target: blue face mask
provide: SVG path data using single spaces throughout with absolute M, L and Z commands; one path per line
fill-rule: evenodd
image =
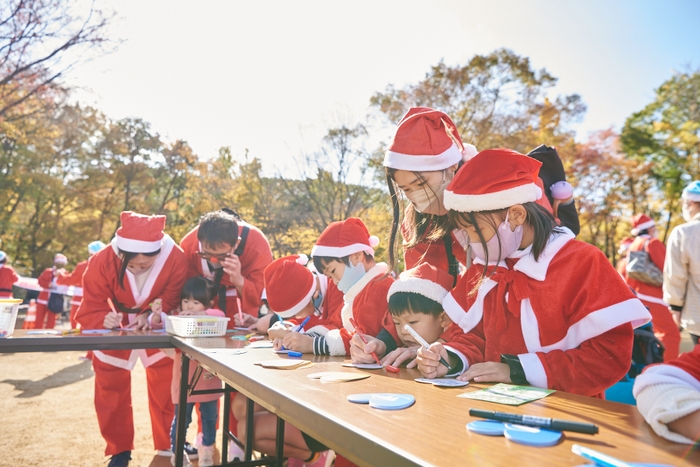
M 353 266 L 351 261 L 349 264 L 345 265 L 345 269 L 342 277 L 340 281 L 338 282 L 337 287 L 341 292 L 345 293 L 356 283 L 362 278 L 366 272 L 362 263 L 360 261 L 357 265 Z

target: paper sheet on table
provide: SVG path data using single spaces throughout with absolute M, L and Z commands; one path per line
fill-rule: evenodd
M 457 396 L 462 398 L 482 400 L 501 404 L 517 406 L 536 400 L 543 398 L 556 391 L 528 386 L 519 386 L 501 383 L 494 386 L 480 390 L 471 392 L 463 393 Z
M 279 359 L 275 360 L 271 360 L 254 363 L 264 368 L 281 369 L 295 369 L 305 367 L 313 366 L 313 362 L 305 360 L 298 360 Z
M 366 373 L 344 372 L 321 372 L 317 373 L 314 373 L 306 376 L 312 379 L 320 379 L 321 383 L 336 382 L 343 382 L 359 380 L 364 379 L 370 377 L 370 374 Z
M 266 348 L 273 348 L 273 342 L 269 340 L 266 340 L 262 341 L 257 341 L 249 343 L 246 347 L 249 348 L 253 349 Z

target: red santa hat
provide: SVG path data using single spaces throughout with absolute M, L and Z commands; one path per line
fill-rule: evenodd
M 655 226 L 655 221 L 645 214 L 636 214 L 632 219 L 632 226 L 631 233 L 636 236 L 642 231 L 646 230 Z
M 463 143 L 454 123 L 445 113 L 428 107 L 412 107 L 402 118 L 398 125 L 393 139 L 385 154 L 383 165 L 390 168 L 413 171 L 436 171 L 445 169 L 463 160 L 467 160 L 476 154 L 476 149 L 473 145 Z
M 443 299 L 452 288 L 454 283 L 454 279 L 452 275 L 427 263 L 424 263 L 416 267 L 405 271 L 400 274 L 398 279 L 391 285 L 387 295 L 387 301 L 394 294 L 398 292 L 404 292 L 415 293 L 442 304 Z
M 447 209 L 463 212 L 474 212 L 504 209 L 514 205 L 537 201 L 542 195 L 542 191 L 537 184 L 537 180 L 541 163 L 537 160 L 508 149 L 492 149 L 480 152 L 465 164 L 456 174 L 445 190 L 444 197 L 444 204 Z
M 266 267 L 264 271 L 265 294 L 269 308 L 282 318 L 291 318 L 300 312 L 310 301 L 316 289 L 316 283 L 312 272 L 305 267 L 309 258 L 305 255 L 292 255 L 275 260 Z
M 128 211 L 123 211 L 120 216 L 121 226 L 116 232 L 117 246 L 121 251 L 135 253 L 153 253 L 161 248 L 164 235 L 163 229 L 165 228 L 166 216 L 156 215 L 148 216 Z
M 343 221 L 331 222 L 319 237 L 311 252 L 312 256 L 316 256 L 338 258 L 342 258 L 358 252 L 362 251 L 374 256 L 374 249 L 379 243 L 378 237 L 370 235 L 367 228 L 361 219 L 357 218 L 349 218 Z
M 65 255 L 58 253 L 54 255 L 54 263 L 68 264 L 67 263 L 67 258 Z

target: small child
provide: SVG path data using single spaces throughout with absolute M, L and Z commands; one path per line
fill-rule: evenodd
M 636 399 L 638 409 L 657 435 L 678 443 L 691 444 L 697 443 L 700 439 L 700 345 L 696 345 L 692 352 L 683 353 L 678 359 L 667 363 L 649 366 L 635 380 L 633 392 Z
M 198 448 L 198 465 L 202 467 L 214 465 L 213 460 L 216 426 L 218 418 L 218 400 L 223 394 L 212 394 L 196 395 L 188 397 L 185 423 L 187 428 L 191 421 L 194 404 L 198 402 L 202 425 L 202 437 L 201 444 Z M 181 295 L 181 310 L 178 316 L 212 316 L 225 317 L 224 311 L 210 308 L 213 304 L 216 297 L 216 288 L 213 282 L 203 277 L 192 277 L 185 282 Z M 175 415 L 171 427 L 171 443 L 174 451 L 176 433 L 180 383 L 181 374 L 180 365 L 174 364 L 171 388 L 172 401 L 175 406 Z M 204 369 L 194 390 L 222 389 L 222 381 Z M 163 312 L 161 303 L 157 300 L 151 306 L 153 313 L 151 323 L 153 327 L 159 327 L 162 321 L 160 314 Z M 190 380 L 197 368 L 197 364 L 191 364 L 189 369 Z M 191 465 L 186 453 L 184 466 Z M 171 459 L 174 463 L 175 458 L 174 453 Z
M 432 343 L 429 350 L 418 349 L 418 368 L 425 377 L 433 378 L 445 375 L 448 369 L 438 363 L 441 356 L 448 361 L 461 380 L 523 384 L 592 396 L 598 395 L 621 379 L 629 370 L 633 343 L 633 328 L 649 321 L 649 314 L 598 248 L 574 239 L 574 235 L 566 227 L 557 227 L 552 215 L 535 202 L 544 195 L 536 182 L 541 163 L 509 149 L 494 149 L 480 152 L 460 169 L 445 191 L 445 206 L 450 210 L 448 216 L 470 239 L 474 262 L 443 301 L 443 307 L 454 323 L 454 332 L 447 344 Z
M 406 323 L 428 343 L 447 341 L 451 321 L 442 307 L 441 302 L 453 285 L 453 276 L 446 271 L 438 269 L 426 262 L 414 268 L 403 272 L 391 286 L 388 293 L 388 307 L 397 332 L 405 345 L 389 353 L 381 360 L 383 364 L 397 367 L 407 361 L 412 360 L 406 367 L 411 368 L 416 366 L 417 351 L 421 346 L 405 328 Z
M 293 351 L 325 355 L 329 354 L 325 338 L 329 331 L 342 327 L 341 310 L 343 303 L 343 295 L 329 278 L 307 268 L 308 257 L 304 255 L 293 255 L 273 261 L 265 270 L 264 274 L 266 295 L 268 299 L 268 305 L 273 314 L 273 324 L 268 331 L 269 336 L 275 340 L 275 348 L 279 350 L 282 346 Z M 293 332 L 300 324 L 304 324 L 303 332 Z
M 343 328 L 329 331 L 325 338 L 330 355 L 351 355 L 354 362 L 373 362 L 372 356 L 365 353 L 350 343 L 356 330 L 350 320 L 353 319 L 363 334 L 378 338 L 381 342 L 381 356 L 394 349 L 399 339 L 388 312 L 386 297 L 393 280 L 387 273 L 388 269 L 386 263 L 375 263 L 373 247 L 380 243 L 376 236 L 370 236 L 366 226 L 359 218 L 350 218 L 344 221 L 333 222 L 323 231 L 312 250 L 313 261 L 317 270 L 332 279 L 344 296 L 344 303 L 341 313 Z

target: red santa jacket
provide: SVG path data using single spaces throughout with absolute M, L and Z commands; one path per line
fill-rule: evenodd
M 456 332 L 446 347 L 461 357 L 465 370 L 471 364 L 487 361 L 500 361 L 501 354 L 518 355 L 529 383 L 534 386 L 587 395 L 597 395 L 621 379 L 630 368 L 634 328 L 651 320 L 648 311 L 629 289 L 599 249 L 577 240 L 568 229 L 563 228 L 563 233 L 554 233 L 537 261 L 530 253 L 531 248 L 516 252 L 500 264 L 493 274 L 482 282 L 476 294 L 469 294 L 481 276 L 484 264 L 474 264 L 443 301 L 443 307 L 454 323 L 462 332 Z
M 86 260 L 77 264 L 74 270 L 70 273 L 65 273 L 60 275 L 56 278 L 56 282 L 58 285 L 73 286 L 73 298 L 71 302 L 73 304 L 79 304 L 83 294 L 82 285 L 83 276 L 88 266 L 88 261 Z
M 635 379 L 634 392 L 635 398 L 642 389 L 648 386 L 658 384 L 668 384 L 683 385 L 700 392 L 700 344 L 697 344 L 691 352 L 681 354 L 679 358 L 670 362 L 651 365 L 645 368 L 641 375 Z
M 0 265 L 0 298 L 12 298 L 12 285 L 19 280 L 19 277 L 11 266 L 5 265 Z
M 389 276 L 383 277 L 387 271 L 387 265 L 383 263 L 378 263 L 371 269 L 355 284 L 345 293 L 343 306 L 341 312 L 342 328 L 330 331 L 326 336 L 326 341 L 331 355 L 349 355 L 350 340 L 356 330 L 350 322 L 350 317 L 354 320 L 364 334 L 377 337 L 382 329 L 386 329 L 392 336 L 397 343 L 401 342 L 397 334 L 392 320 L 388 310 L 387 293 L 394 279 Z
M 249 229 L 243 253 L 240 257 L 241 267 L 241 273 L 245 279 L 242 296 L 238 296 L 238 292 L 225 273 L 220 283 L 227 288 L 226 315 L 232 319 L 228 322 L 229 329 L 234 327 L 234 317 L 238 312 L 238 299 L 240 298 L 243 312 L 257 317 L 261 302 L 261 296 L 264 285 L 264 278 L 263 274 L 265 267 L 272 262 L 272 254 L 268 241 L 262 232 L 255 227 L 243 222 L 239 222 L 239 236 L 245 227 Z M 188 264 L 187 278 L 198 276 L 203 276 L 214 280 L 214 271 L 209 268 L 207 261 L 199 257 L 198 253 L 201 249 L 201 244 L 197 238 L 198 226 L 184 236 L 180 244 L 187 258 Z
M 126 308 L 146 310 L 151 302 L 157 298 L 163 299 L 163 310 L 173 310 L 179 306 L 182 288 L 186 279 L 187 261 L 182 249 L 166 234 L 160 252 L 155 261 L 141 292 L 139 293 L 132 273 L 127 270 L 124 276 L 123 287 L 119 285 L 118 280 L 121 263 L 115 238 L 110 247 L 102 249 L 91 258 L 83 279 L 83 298 L 75 317 L 84 329 L 102 329 L 105 317 L 111 310 L 107 301 L 108 298 L 118 302 Z M 124 313 L 123 325 L 128 325 L 131 314 Z
M 637 237 L 629 247 L 628 252 L 639 251 L 647 251 L 652 262 L 663 272 L 665 262 L 666 248 L 660 240 L 647 235 Z M 635 291 L 640 299 L 652 303 L 656 303 L 665 306 L 669 306 L 663 300 L 663 291 L 661 286 L 655 286 L 627 277 L 626 271 L 623 267 L 621 273 L 630 287 Z M 645 249 L 646 241 L 649 242 Z M 627 263 L 625 260 L 625 268 Z
M 37 303 L 47 305 L 49 297 L 50 290 L 49 289 L 55 277 L 54 268 L 52 267 L 44 270 L 39 276 L 37 280 L 42 289 L 37 298 Z

